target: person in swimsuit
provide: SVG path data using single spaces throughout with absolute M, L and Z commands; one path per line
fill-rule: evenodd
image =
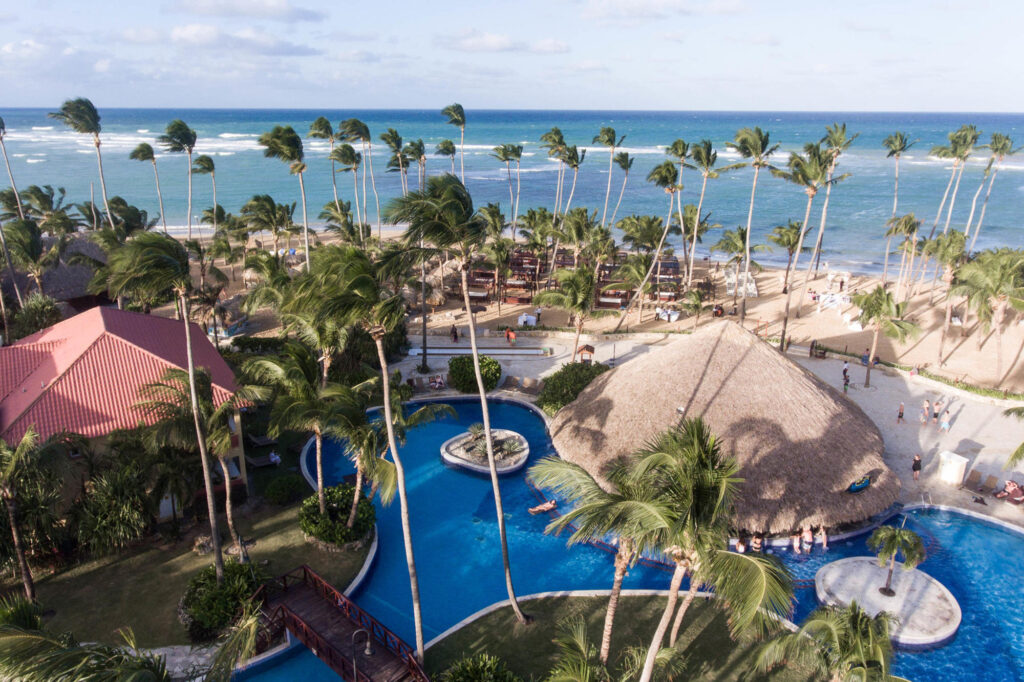
M 752 538 L 750 547 L 752 552 L 757 552 L 759 553 L 763 551 L 763 539 L 761 534 L 757 533 Z
M 919 480 L 920 473 L 922 466 L 922 460 L 920 454 L 915 454 L 913 460 L 912 466 L 913 478 L 914 482 Z
M 905 407 L 903 402 L 900 402 L 898 411 L 897 420 L 897 424 L 905 423 L 904 413 L 905 411 Z
M 940 431 L 944 433 L 948 433 L 951 427 L 949 410 L 948 409 L 943 412 L 942 417 L 940 424 Z
M 792 533 L 790 537 L 790 542 L 792 549 L 795 554 L 801 554 L 801 548 L 800 537 L 799 533 Z
M 931 414 L 932 410 L 930 401 L 925 400 L 923 404 L 921 413 L 920 417 L 920 421 L 922 425 L 926 425 Z
M 932 413 L 932 424 L 938 424 L 939 417 L 942 412 L 943 407 L 944 403 L 940 400 L 939 400 L 934 403 Z
M 828 539 L 826 529 L 824 525 L 819 527 L 818 535 L 823 551 L 828 551 Z
M 805 526 L 802 531 L 801 536 L 801 549 L 806 553 L 810 554 L 813 545 L 814 537 L 811 526 Z

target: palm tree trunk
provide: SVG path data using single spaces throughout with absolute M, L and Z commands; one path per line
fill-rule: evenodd
M 189 149 L 188 154 L 187 194 L 187 215 L 188 239 L 192 239 L 192 156 L 192 151 Z
M 319 428 L 314 429 L 316 459 L 317 491 L 319 510 L 321 516 L 326 515 L 326 505 L 323 475 L 322 446 L 323 436 Z
M 930 233 L 928 238 L 933 239 L 939 221 L 947 200 L 949 193 L 958 170 L 959 164 L 959 160 L 954 160 L 952 171 L 941 201 Z
M 814 197 L 814 193 L 808 193 L 808 199 L 805 211 L 805 216 L 801 226 L 795 253 L 792 259 L 792 270 L 796 273 L 800 255 L 802 251 L 804 238 L 806 234 L 808 222 Z M 786 299 L 784 310 L 782 326 L 780 337 L 779 351 L 785 352 L 786 346 L 786 338 L 792 293 L 792 287 L 788 285 L 789 268 L 787 268 L 786 283 L 784 287 L 786 291 Z
M 666 605 L 647 652 L 641 676 L 639 682 L 651 682 L 656 658 L 672 617 L 678 597 L 678 591 L 686 571 L 682 564 L 677 563 L 672 575 Z
M 996 342 L 996 356 L 997 360 L 996 365 L 996 371 L 997 383 L 1002 381 L 1003 356 L 1002 337 L 1002 327 L 1007 305 L 1006 301 L 1000 301 L 995 307 L 992 322 L 995 330 Z
M 618 550 L 616 554 L 613 584 L 609 599 L 604 622 L 600 652 L 600 659 L 602 664 L 607 664 L 609 654 L 615 615 L 621 591 L 622 583 L 627 571 L 632 555 L 632 543 L 625 538 L 620 538 Z
M 8 324 L 8 315 L 6 307 L 5 298 L 0 291 L 0 319 L 2 319 L 3 329 L 3 339 L 0 339 L 0 346 L 6 345 L 11 342 Z
M 515 202 L 512 185 L 512 180 L 510 164 L 510 160 L 505 160 L 506 167 L 509 193 L 510 197 L 510 208 L 514 214 L 515 208 Z M 512 234 L 511 236 L 514 241 L 515 237 L 515 229 L 514 220 L 510 223 L 510 227 Z
M 512 228 L 513 230 L 513 239 L 515 239 L 517 227 L 517 222 L 521 184 L 521 162 L 517 158 L 516 191 L 513 212 Z
M 186 351 L 191 405 L 202 467 L 211 532 L 211 543 L 213 548 L 215 568 L 218 585 L 223 583 L 223 558 L 216 513 L 213 485 L 210 469 L 210 464 L 205 437 L 201 422 L 196 388 L 195 373 L 188 308 L 188 301 L 185 291 L 180 291 L 179 298 L 182 309 L 185 329 Z
M 306 267 L 308 273 L 310 270 L 310 251 L 308 230 L 307 209 L 306 193 L 304 187 L 304 172 L 298 173 L 300 185 L 300 189 L 302 201 L 303 217 L 303 231 L 305 255 Z
M 375 184 L 375 180 L 373 172 L 372 161 L 372 142 L 367 141 L 367 154 L 366 156 L 368 163 L 372 190 L 375 198 L 376 213 L 377 217 L 378 239 L 382 239 L 382 234 L 381 215 L 379 197 Z M 364 178 L 364 217 L 365 215 L 365 176 Z
M 749 277 L 750 257 L 750 246 L 755 194 L 760 166 L 754 166 L 754 176 L 749 207 L 746 233 L 745 238 L 745 246 L 744 273 L 742 285 L 742 301 L 740 309 L 740 317 L 739 321 L 741 326 L 743 325 L 746 313 L 746 302 Z
M 475 318 L 472 312 L 468 291 L 467 263 L 462 263 L 461 275 L 464 303 L 469 322 L 469 330 L 474 370 L 480 398 L 485 439 L 500 540 L 506 588 L 512 608 L 519 622 L 525 624 L 528 620 L 521 610 L 513 587 L 502 500 L 495 459 L 486 392 L 481 374 L 475 328 Z
M 826 191 L 815 246 L 810 260 L 801 291 L 797 306 L 796 315 L 799 319 L 801 313 L 804 297 L 808 288 L 811 274 L 811 270 L 815 268 L 815 261 L 820 260 L 820 252 L 823 240 L 823 235 L 826 223 L 827 212 L 829 204 L 833 173 L 833 167 L 830 165 L 826 181 Z
M 685 232 L 685 224 L 683 216 L 683 207 L 681 194 L 683 187 L 682 181 L 683 161 L 680 159 L 680 167 L 677 177 L 677 181 L 679 197 L 676 202 L 676 208 L 679 220 L 682 237 L 682 242 L 684 250 L 684 269 L 689 281 L 689 272 L 690 262 L 688 256 L 688 251 L 687 240 Z M 699 224 L 699 213 L 698 215 L 694 230 L 694 235 L 696 235 Z M 658 285 L 660 286 L 660 268 L 659 271 L 659 280 Z M 659 297 L 660 295 L 660 288 L 659 289 Z
M 621 315 L 617 324 L 612 333 L 618 332 L 632 307 L 640 300 L 640 316 L 642 319 L 642 310 L 643 304 L 642 299 L 643 291 L 654 271 L 656 264 L 660 258 L 661 250 L 670 228 L 671 218 L 675 192 L 669 192 L 670 200 L 669 207 L 665 222 L 664 229 L 654 254 L 654 258 L 644 278 L 641 282 L 636 292 Z
M 366 185 L 367 167 L 369 157 L 367 150 L 366 141 L 361 141 L 362 159 L 362 163 L 360 164 L 362 169 L 362 212 L 363 220 L 368 223 L 368 219 L 366 207 L 367 201 Z M 355 199 L 358 203 L 358 192 Z
M 101 188 L 101 192 L 107 216 L 111 229 L 116 229 L 114 225 L 108 202 L 102 163 L 102 159 L 100 149 L 100 140 L 98 134 L 94 134 L 94 145 L 96 150 Z
M 626 171 L 624 175 L 623 181 L 620 189 L 620 193 L 614 210 L 612 215 L 611 224 L 614 225 L 616 216 L 618 211 L 623 197 L 627 182 L 628 178 L 628 171 Z
M 892 237 L 890 234 L 887 238 L 885 250 L 882 283 L 884 288 L 887 284 L 887 277 L 888 265 L 891 248 L 891 243 Z
M 983 222 L 989 199 L 996 175 L 1000 167 L 998 164 L 992 174 L 982 207 L 981 213 L 979 217 L 978 222 L 973 235 L 970 247 L 969 252 L 974 250 L 974 247 Z
M 574 170 L 574 174 L 570 192 L 563 215 L 567 214 L 570 210 L 573 197 L 578 177 L 578 166 Z
M 16 509 L 14 500 L 5 495 L 4 501 L 7 509 L 9 523 L 12 534 L 12 540 L 27 600 L 34 602 L 36 597 L 35 587 L 30 567 L 27 561 L 19 528 L 16 516 Z
M 697 211 L 695 227 L 692 241 L 690 249 L 690 256 L 687 283 L 687 289 L 692 285 L 692 278 L 695 265 L 695 253 L 697 244 L 699 227 L 701 220 L 701 212 L 708 178 L 706 173 L 703 178 L 701 191 L 697 207 Z
M 404 468 L 398 451 L 391 411 L 390 379 L 387 361 L 383 345 L 383 333 L 376 333 L 374 339 L 381 368 L 382 380 L 384 417 L 387 431 L 388 441 L 396 469 L 404 547 L 406 556 L 413 604 L 413 612 L 416 642 L 416 658 L 422 664 L 424 651 L 424 641 L 418 577 L 414 554 L 405 479 Z
M 986 173 L 983 177 L 972 199 L 971 207 L 965 228 L 964 235 L 965 233 L 965 238 L 969 236 L 976 208 L 977 201 L 980 194 L 985 185 L 988 178 Z
M 348 518 L 346 522 L 346 527 L 350 529 L 353 528 L 357 516 L 358 504 L 362 494 L 363 480 L 363 469 L 357 458 L 356 467 L 355 489 L 353 499 Z
M 873 336 L 871 348 L 867 360 L 867 364 L 864 387 L 866 388 L 870 387 L 870 376 L 876 351 L 881 328 L 881 324 L 880 322 L 876 324 Z
M 248 557 L 247 552 L 244 547 L 244 543 L 235 528 L 233 516 L 233 505 L 231 497 L 230 473 L 226 459 L 218 457 L 221 468 L 225 484 L 225 513 L 230 535 L 238 551 L 239 563 L 243 564 L 248 563 Z
M 215 235 L 218 229 L 217 216 L 218 210 L 217 193 L 215 176 L 215 172 L 211 172 L 211 177 L 213 193 L 213 228 Z
M 947 290 L 945 310 L 943 327 L 941 332 L 938 353 L 938 362 L 940 366 L 943 364 L 943 350 L 945 342 L 951 323 L 953 298 L 950 289 L 953 279 L 953 271 L 952 267 L 947 266 L 944 275 L 944 281 L 947 285 Z
M 23 306 L 23 300 L 20 288 L 17 283 L 16 274 L 10 254 L 7 245 L 2 222 L 0 222 L 0 249 L 2 249 L 5 264 L 10 276 L 12 286 L 14 290 L 19 307 Z
M 944 226 L 943 235 L 947 234 L 950 225 L 952 213 L 958 192 L 960 182 L 963 174 L 966 168 L 966 160 L 961 165 L 959 172 L 957 175 L 953 191 L 947 211 L 947 216 Z
M 356 219 L 358 226 L 358 232 L 361 246 L 363 234 L 362 229 L 363 220 L 360 208 L 358 178 L 358 169 L 355 170 L 353 170 L 353 180 L 354 194 L 353 203 L 355 204 L 356 214 L 357 214 Z M 338 209 L 340 215 L 340 206 Z
M 908 265 L 905 275 L 904 287 L 905 291 L 904 301 L 909 300 L 911 296 L 911 289 L 913 281 L 914 263 L 915 263 L 917 248 L 917 235 L 915 231 L 910 247 L 911 249 Z
M 164 206 L 162 198 L 162 193 L 156 161 L 155 157 L 152 161 L 158 197 L 161 218 L 164 234 L 168 234 Z
M 572 354 L 571 363 L 575 363 L 579 346 L 579 342 L 584 322 L 582 315 L 576 312 L 576 318 L 577 317 L 575 325 L 576 332 L 574 342 Z
M 340 215 L 340 204 L 337 187 L 336 176 L 336 163 L 333 158 L 334 144 L 334 138 L 332 137 L 329 142 L 329 156 L 331 156 L 331 173 L 333 194 L 336 210 Z
M 890 592 L 891 588 L 892 578 L 894 573 L 895 565 L 896 553 L 894 552 L 890 558 L 889 566 L 886 583 L 884 589 L 886 592 Z
M 25 216 L 20 196 L 17 190 L 11 167 L 4 142 L 2 137 L 0 137 L 0 152 L 2 152 L 16 203 L 17 208 L 20 219 L 24 220 Z
M 465 129 L 464 125 L 460 127 L 460 179 L 463 185 L 465 185 L 464 164 L 464 143 Z
M 420 372 L 430 371 L 427 359 L 427 310 L 426 289 L 427 285 L 426 276 L 426 261 L 421 258 L 420 270 L 421 278 L 421 314 L 422 322 L 421 361 Z M 423 242 L 421 238 L 420 243 L 420 248 L 423 249 Z M 500 313 L 500 298 L 499 300 L 499 315 Z M 442 271 L 442 284 L 443 282 L 443 269 Z
M 892 217 L 895 217 L 897 213 L 899 184 L 899 167 L 900 155 L 896 153 L 895 158 L 894 190 L 894 199 L 892 213 Z
M 685 598 L 680 605 L 675 617 L 669 640 L 669 646 L 674 647 L 677 641 L 680 628 L 687 611 L 696 596 L 698 586 L 691 572 L 690 585 Z
M 613 144 L 610 148 L 608 170 L 608 175 L 606 189 L 606 194 L 602 214 L 601 224 L 604 228 L 606 224 L 607 211 L 610 195 L 611 184 L 613 171 L 613 164 L 615 153 L 615 145 Z
M 896 285 L 894 291 L 894 295 L 899 302 L 899 298 L 905 267 L 907 260 L 907 241 L 905 237 L 903 244 L 903 248 L 901 250 L 901 260 Z

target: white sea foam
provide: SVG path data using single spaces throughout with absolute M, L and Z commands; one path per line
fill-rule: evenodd
M 259 134 L 238 133 L 234 133 L 226 132 L 218 135 L 218 137 L 227 139 L 234 138 L 257 138 Z
M 32 130 L 40 131 L 53 130 L 55 126 L 32 126 Z
M 46 159 L 42 158 L 30 158 L 25 161 L 30 164 L 37 163 L 41 163 L 46 161 Z
M 148 133 L 151 131 L 148 129 L 139 129 L 135 132 L 146 134 L 144 133 Z
M 24 157 L 27 155 L 23 153 L 15 153 L 17 154 L 12 154 L 10 155 L 14 158 L 19 158 Z

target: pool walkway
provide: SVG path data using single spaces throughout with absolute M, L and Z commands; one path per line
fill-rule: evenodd
M 349 682 L 428 682 L 428 678 L 415 657 L 415 652 L 409 646 L 307 566 L 303 565 L 289 573 L 267 582 L 259 588 L 255 597 L 262 606 L 266 636 L 264 640 L 266 645 L 280 637 L 285 630 L 301 642 L 343 679 Z M 372 654 L 366 655 L 366 636 L 353 637 L 360 629 L 372 638 Z

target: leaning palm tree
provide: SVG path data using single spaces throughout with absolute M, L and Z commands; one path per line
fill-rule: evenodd
M 754 554 L 740 554 L 721 548 L 728 547 L 729 521 L 740 481 L 736 462 L 723 454 L 719 442 L 701 418 L 687 418 L 678 426 L 656 437 L 634 455 L 628 475 L 631 484 L 649 488 L 653 501 L 645 514 L 655 526 L 653 542 L 674 564 L 667 603 L 647 652 L 641 682 L 650 682 L 657 654 L 675 613 L 669 645 L 674 647 L 686 612 L 702 584 L 712 585 L 729 614 L 730 629 L 734 635 L 747 631 L 768 632 L 778 627 L 778 617 L 788 613 L 792 602 L 792 584 L 784 567 L 773 557 Z M 690 578 L 687 594 L 676 613 L 679 589 L 687 574 Z
M 197 132 L 192 129 L 181 119 L 175 119 L 168 124 L 164 134 L 159 137 L 158 141 L 166 151 L 174 153 L 186 153 L 188 161 L 187 190 L 187 223 L 188 229 L 187 238 L 192 240 L 192 155 L 197 139 Z
M 764 268 L 759 264 L 746 256 L 749 242 L 746 227 L 739 226 L 733 230 L 725 230 L 718 242 L 711 246 L 711 252 L 719 251 L 729 255 L 726 265 L 732 265 L 736 275 L 734 289 L 733 307 L 738 307 L 738 302 L 740 287 L 740 265 L 744 264 L 758 272 Z M 766 245 L 756 244 L 748 247 L 751 252 L 765 251 L 771 249 Z
M 53 680 L 130 680 L 138 682 L 170 682 L 173 678 L 167 669 L 164 657 L 142 650 L 131 631 L 122 631 L 123 645 L 117 646 L 95 643 L 78 643 L 71 633 L 52 633 L 46 630 L 8 625 L 0 625 L 0 677 L 23 682 L 41 682 Z M 212 682 L 222 682 L 226 677 L 206 677 Z
M 908 336 L 916 337 L 920 328 L 914 323 L 904 319 L 906 308 L 906 303 L 896 303 L 894 296 L 881 285 L 868 292 L 853 294 L 852 301 L 861 311 L 858 319 L 863 328 L 873 328 L 872 344 L 869 351 L 864 384 L 865 388 L 870 387 L 870 375 L 876 353 L 879 337 L 883 332 L 885 336 L 902 343 Z
M 607 223 L 611 225 L 615 225 L 615 219 L 623 198 L 629 174 L 635 159 L 629 156 L 628 152 L 619 152 L 614 157 L 615 164 L 619 166 L 623 171 L 623 179 L 618 198 L 610 220 Z
M 745 264 L 742 281 L 737 275 L 737 287 L 741 281 L 743 294 L 739 322 L 743 324 L 746 312 L 746 297 L 748 285 L 750 278 L 749 270 L 750 260 L 750 238 L 754 205 L 754 201 L 759 173 L 762 168 L 773 169 L 768 162 L 771 155 L 779 148 L 779 144 L 771 145 L 769 133 L 763 131 L 758 127 L 752 128 L 743 128 L 737 131 L 733 141 L 726 143 L 728 147 L 738 152 L 743 158 L 748 159 L 754 170 L 746 230 Z
M 406 247 L 411 250 L 428 243 L 434 248 L 451 252 L 459 266 L 465 310 L 468 317 L 474 372 L 479 392 L 487 453 L 501 547 L 505 582 L 511 605 L 519 621 L 525 623 L 527 619 L 520 609 L 513 586 L 501 493 L 497 471 L 486 391 L 481 373 L 475 325 L 475 317 L 469 296 L 468 272 L 477 256 L 482 252 L 487 234 L 486 224 L 474 210 L 472 199 L 462 183 L 452 175 L 430 177 L 425 191 L 412 192 L 407 196 L 393 200 L 388 210 L 390 222 L 408 222 L 405 238 Z
M 996 175 L 1000 169 L 1005 158 L 1020 151 L 1022 147 L 1014 148 L 1011 137 L 998 133 L 994 133 L 988 146 L 992 154 L 987 170 L 991 170 L 990 177 L 978 221 L 975 227 L 969 250 L 973 252 L 975 244 L 983 222 L 987 206 Z M 970 229 L 970 220 L 967 228 Z M 993 159 L 995 163 L 993 168 Z
M 351 172 L 353 180 L 353 201 L 356 211 L 356 221 L 360 228 L 360 234 L 364 219 L 360 207 L 358 182 L 359 170 L 362 160 L 362 154 L 358 152 L 349 143 L 344 143 L 331 150 L 332 169 L 335 163 L 343 165 L 338 172 Z M 336 210 L 341 210 L 340 204 L 336 203 Z
M 91 135 L 96 152 L 98 165 L 102 196 L 108 219 L 112 228 L 114 227 L 113 220 L 108 203 L 100 149 L 101 143 L 99 135 L 101 131 L 100 116 L 91 101 L 85 97 L 71 100 L 66 100 L 59 111 L 48 113 L 49 117 L 60 121 L 76 132 Z
M 0 117 L 0 152 L 3 156 L 11 185 L 13 195 L 17 208 L 19 218 L 25 219 L 25 214 L 21 202 L 20 196 L 17 189 L 8 156 L 6 150 L 4 140 L 7 131 L 2 117 Z
M 563 153 L 567 146 L 562 132 L 557 126 L 544 133 L 540 137 L 541 147 L 547 150 L 548 158 L 555 159 L 558 163 L 558 167 L 556 175 L 556 188 L 553 215 L 553 220 L 558 216 L 561 206 L 561 200 L 564 171 Z
M 572 169 L 573 173 L 573 177 L 570 192 L 562 215 L 566 214 L 571 210 L 571 206 L 575 191 L 580 167 L 584 161 L 586 156 L 586 149 L 579 149 L 576 145 L 572 145 L 565 148 L 562 158 L 563 164 L 568 168 Z
M 828 165 L 819 143 L 808 143 L 804 149 L 804 154 L 792 153 L 787 161 L 788 171 L 772 170 L 773 174 L 801 187 L 808 198 L 804 216 L 793 256 L 793 272 L 797 271 L 800 255 L 806 249 L 803 245 L 813 201 L 821 186 L 828 184 L 827 169 Z M 792 288 L 788 284 L 788 275 L 784 289 L 786 296 L 779 349 L 784 351 L 785 348 L 792 294 Z M 797 311 L 799 316 L 799 306 Z
M 205 155 L 201 155 L 194 158 L 192 172 L 194 173 L 210 175 L 212 184 L 213 200 L 212 223 L 214 232 L 217 232 L 217 210 L 219 207 L 217 200 L 217 190 L 215 172 L 215 164 L 211 156 Z
M 378 137 L 392 152 L 392 156 L 387 165 L 388 170 L 397 170 L 399 173 L 402 191 L 403 194 L 407 193 L 407 175 L 408 161 L 403 151 L 403 139 L 396 129 L 389 128 Z
M 464 143 L 466 123 L 466 114 L 461 104 L 454 103 L 443 108 L 441 114 L 446 117 L 449 124 L 458 127 L 460 131 L 460 181 L 465 185 L 464 160 Z
M 298 176 L 302 201 L 303 219 L 303 231 L 306 268 L 308 272 L 310 265 L 310 250 L 308 229 L 307 206 L 304 184 L 304 174 L 306 167 L 302 142 L 300 137 L 291 126 L 275 126 L 271 131 L 262 134 L 258 140 L 259 144 L 265 147 L 264 156 L 268 158 L 275 158 L 289 164 L 290 173 Z
M 953 296 L 952 288 L 955 277 L 956 271 L 966 258 L 966 234 L 954 230 L 938 237 L 929 244 L 932 257 L 938 262 L 943 269 L 943 281 L 947 287 L 946 296 L 944 319 L 938 350 L 938 364 L 943 365 L 943 351 L 952 318 Z
M 717 153 L 714 149 L 711 140 L 703 139 L 698 143 L 691 145 L 689 151 L 689 156 L 693 163 L 684 163 L 685 166 L 700 171 L 702 178 L 702 183 L 700 195 L 697 206 L 697 215 L 701 214 L 704 199 L 708 180 L 718 178 L 723 173 L 743 167 L 742 163 L 732 164 L 716 169 Z M 687 286 L 691 286 L 694 265 L 697 239 L 697 235 L 695 232 L 690 250 L 690 260 L 688 273 Z
M 592 142 L 609 148 L 609 155 L 608 174 L 604 204 L 601 221 L 602 226 L 607 226 L 607 210 L 610 196 L 613 164 L 615 160 L 616 152 L 616 148 L 621 145 L 626 136 L 618 137 L 614 128 L 610 127 L 602 127 L 598 135 L 594 136 Z
M 891 639 L 893 616 L 883 611 L 872 617 L 854 601 L 848 606 L 823 605 L 812 613 L 797 631 L 781 633 L 761 647 L 756 662 L 756 670 L 766 673 L 780 666 L 798 664 L 809 666 L 820 676 L 834 682 L 887 682 L 900 679 L 889 674 L 893 650 Z
M 926 552 L 922 538 L 915 531 L 905 528 L 905 521 L 900 527 L 885 525 L 878 527 L 867 540 L 868 547 L 877 553 L 879 566 L 885 566 L 888 562 L 888 571 L 885 585 L 879 588 L 879 593 L 892 598 L 895 594 L 891 587 L 897 555 L 903 555 L 903 570 L 911 570 L 924 561 Z
M 403 152 L 411 161 L 417 165 L 417 174 L 418 186 L 422 191 L 425 180 L 427 170 L 426 167 L 426 152 L 425 145 L 422 139 L 418 139 L 408 142 L 404 147 Z
M 612 312 L 594 308 L 594 294 L 596 283 L 594 270 L 587 267 L 580 267 L 573 270 L 561 270 L 555 275 L 560 289 L 541 292 L 534 297 L 534 304 L 553 307 L 569 313 L 571 321 L 575 328 L 575 334 L 571 362 L 575 362 L 578 351 L 579 341 L 585 322 L 589 319 L 613 314 Z
M 25 552 L 18 515 L 19 491 L 41 472 L 60 473 L 67 465 L 67 455 L 59 446 L 64 434 L 40 442 L 34 426 L 28 428 L 17 444 L 9 444 L 0 438 L 0 496 L 6 508 L 14 553 L 27 600 L 34 601 L 36 596 L 34 582 Z
M 378 239 L 381 239 L 382 221 L 379 197 L 376 188 L 372 162 L 372 137 L 368 126 L 359 119 L 352 118 L 342 121 L 339 125 L 338 135 L 341 140 L 350 142 L 359 141 L 362 146 L 362 158 L 365 162 L 362 177 L 362 193 L 363 197 L 362 210 L 363 220 L 368 222 L 366 206 L 367 199 L 366 190 L 366 178 L 368 173 L 370 178 L 371 186 L 375 199 L 378 233 Z
M 811 261 L 816 272 L 819 266 L 831 189 L 834 185 L 846 177 L 835 178 L 834 174 L 837 167 L 839 158 L 852 144 L 859 134 L 847 135 L 846 123 L 834 123 L 826 128 L 826 134 L 820 142 L 825 145 L 825 156 L 828 162 L 828 177 L 819 228 Z
M 451 167 L 449 172 L 454 175 L 455 173 L 455 157 L 457 153 L 457 148 L 451 139 L 442 139 L 437 145 L 435 149 L 435 155 L 444 156 L 449 158 Z
M 214 493 L 205 433 L 198 399 L 190 317 L 190 297 L 193 287 L 187 250 L 178 242 L 169 236 L 152 232 L 141 232 L 110 256 L 107 289 L 115 296 L 130 294 L 156 296 L 172 290 L 181 307 L 184 330 L 191 407 L 197 443 L 202 465 L 216 572 L 218 583 L 223 582 L 223 559 L 214 502 Z
M 697 329 L 700 315 L 707 307 L 704 302 L 705 295 L 703 291 L 699 289 L 690 289 L 683 297 L 681 301 L 681 306 L 684 311 L 693 316 L 693 330 Z
M 784 275 L 783 286 L 783 291 L 788 292 L 790 274 L 794 257 L 798 249 L 806 251 L 808 247 L 801 247 L 801 237 L 803 233 L 803 222 L 789 220 L 787 224 L 774 226 L 767 239 L 777 246 L 785 250 L 787 254 L 787 264 Z
M 1024 442 L 1022 442 L 1008 458 L 1004 464 L 1004 470 L 1013 468 L 1024 461 Z M 1024 421 L 1024 407 L 1016 407 L 1004 410 L 1003 414 L 1006 416 L 1012 416 Z
M 307 136 L 311 138 L 316 139 L 326 139 L 329 144 L 329 150 L 328 157 L 331 162 L 331 174 L 333 197 L 336 209 L 340 210 L 336 179 L 335 162 L 333 154 L 335 146 L 335 136 L 333 128 L 330 122 L 326 117 L 320 116 L 311 123 Z
M 902 298 L 906 300 L 909 296 L 910 289 L 909 282 L 917 250 L 917 246 L 919 237 L 918 233 L 921 223 L 912 212 L 902 216 L 894 217 L 887 222 L 888 229 L 887 236 L 903 238 L 900 248 L 902 253 L 900 268 L 895 289 L 896 300 L 901 300 L 900 293 L 905 281 L 906 289 Z
M 909 150 L 917 141 L 911 142 L 905 133 L 897 131 L 887 136 L 882 143 L 887 152 L 886 157 L 894 159 L 894 196 L 892 214 L 894 218 L 897 212 L 899 191 L 899 164 L 901 156 Z
M 13 220 L 6 225 L 6 240 L 10 256 L 14 263 L 20 265 L 33 280 L 39 293 L 43 293 L 43 275 L 59 264 L 67 242 L 65 237 L 54 238 L 47 244 L 36 222 L 32 220 Z
M 683 169 L 690 165 L 686 161 L 690 153 L 690 145 L 684 140 L 680 138 L 675 140 L 665 149 L 665 153 L 669 156 L 673 158 L 679 167 L 676 182 L 677 190 L 680 194 L 676 202 L 677 216 L 680 225 L 684 225 L 683 212 L 683 206 L 681 194 L 684 187 L 682 180 L 683 176 Z M 687 240 L 684 234 L 683 244 L 684 246 L 684 270 L 688 275 L 690 265 L 687 256 Z
M 164 233 L 167 234 L 167 228 L 161 188 L 157 166 L 155 152 L 150 144 L 143 142 L 138 145 L 129 155 L 130 160 L 145 161 L 150 161 L 153 167 L 160 210 L 160 215 Z
M 513 212 L 513 216 L 510 226 L 513 236 L 515 235 L 517 227 L 516 222 L 516 209 L 518 204 L 519 188 L 519 166 L 523 149 L 523 145 L 507 144 L 503 144 L 493 148 L 492 156 L 500 162 L 505 164 L 506 168 L 508 188 L 510 201 L 509 205 Z M 515 192 L 513 192 L 511 167 L 513 160 L 517 166 L 517 179 Z

